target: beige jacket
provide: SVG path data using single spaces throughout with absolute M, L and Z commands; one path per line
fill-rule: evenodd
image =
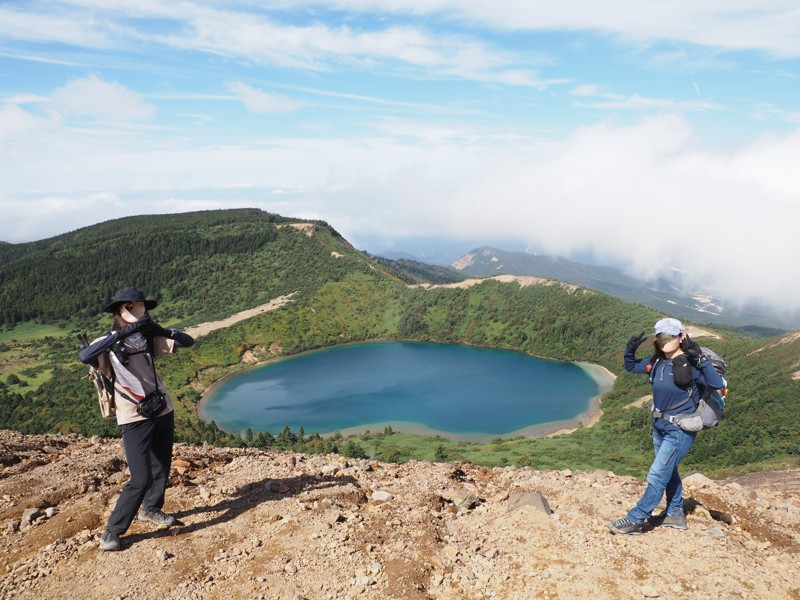
M 125 338 L 123 342 L 128 353 L 128 360 L 124 365 L 113 352 L 108 354 L 114 371 L 115 379 L 114 383 L 115 390 L 116 418 L 119 425 L 147 420 L 136 412 L 137 403 L 157 388 L 165 395 L 167 404 L 159 416 L 165 415 L 174 410 L 174 404 L 162 380 L 154 368 L 154 359 L 174 352 L 176 345 L 174 340 L 163 337 L 154 337 L 154 358 L 149 352 L 145 337 L 141 334 L 135 334 Z

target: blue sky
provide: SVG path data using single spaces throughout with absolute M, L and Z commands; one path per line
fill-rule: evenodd
M 679 268 L 700 289 L 741 299 L 800 306 L 800 279 L 785 275 L 799 257 L 800 176 L 800 8 L 794 0 L 683 1 L 351 0 L 324 2 L 53 0 L 0 1 L 0 239 L 11 242 L 31 241 L 124 215 L 252 206 L 286 215 L 327 220 L 359 247 L 414 250 L 414 239 L 499 240 L 557 255 L 589 254 L 646 277 Z

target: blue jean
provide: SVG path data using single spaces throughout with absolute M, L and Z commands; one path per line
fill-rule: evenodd
M 683 514 L 682 483 L 678 470 L 678 464 L 690 449 L 695 439 L 697 432 L 686 432 L 682 430 L 662 430 L 654 428 L 653 437 L 655 457 L 647 476 L 648 487 L 642 497 L 627 515 L 628 519 L 640 524 L 650 517 L 666 492 L 667 514 Z

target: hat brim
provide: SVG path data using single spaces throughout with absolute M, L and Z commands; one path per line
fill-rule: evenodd
M 103 312 L 111 313 L 115 313 L 118 306 L 124 304 L 135 301 L 127 300 L 119 300 L 111 303 L 104 308 Z M 144 300 L 145 307 L 147 311 L 154 309 L 158 305 L 157 301 L 153 300 Z
M 680 336 L 682 332 L 681 331 L 673 332 L 676 330 L 672 330 L 666 331 L 662 330 L 662 331 L 655 332 L 654 336 L 655 335 L 659 335 L 664 334 L 669 335 L 675 337 Z

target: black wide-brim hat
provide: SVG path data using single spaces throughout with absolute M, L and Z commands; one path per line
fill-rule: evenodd
M 113 313 L 115 312 L 118 305 L 131 302 L 143 302 L 147 310 L 151 310 L 157 306 L 157 301 L 150 299 L 145 299 L 145 296 L 143 292 L 137 288 L 133 287 L 129 287 L 120 290 L 116 293 L 111 302 L 104 308 L 104 312 Z

